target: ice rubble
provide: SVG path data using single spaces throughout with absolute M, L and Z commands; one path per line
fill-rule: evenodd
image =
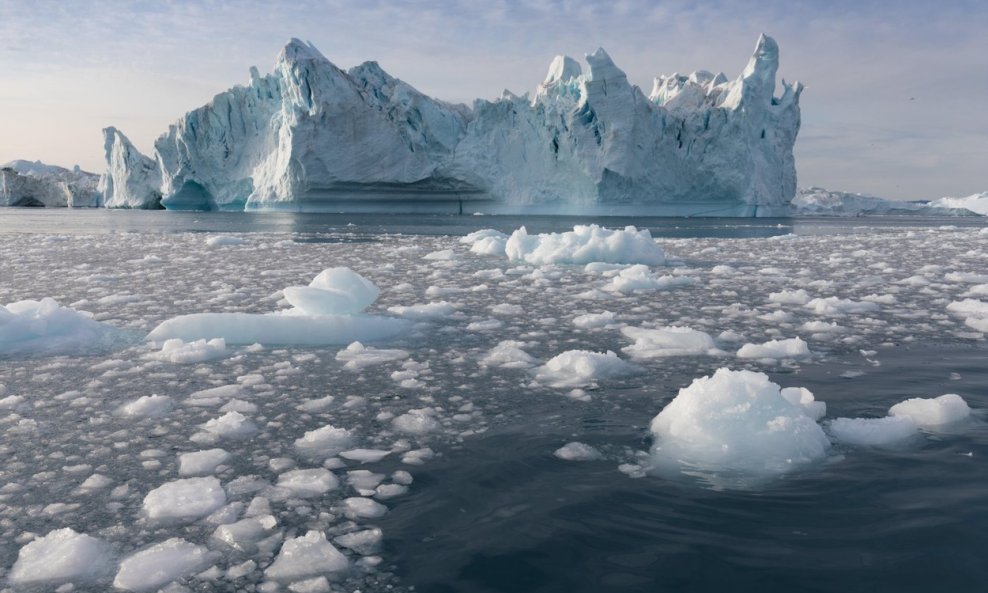
M 293 305 L 292 309 L 266 314 L 228 313 L 202 313 L 179 316 L 162 322 L 148 334 L 147 341 L 158 341 L 178 339 L 187 341 L 223 339 L 224 344 L 244 344 L 341 345 L 359 341 L 379 341 L 402 333 L 407 327 L 407 322 L 399 319 L 365 314 L 361 312 L 375 301 L 380 291 L 373 283 L 348 268 L 329 268 L 317 275 L 308 286 L 295 286 L 284 288 L 284 298 Z
M 431 99 L 370 61 L 343 72 L 307 43 L 294 39 L 281 51 L 272 73 L 263 77 L 253 68 L 248 83 L 216 95 L 210 103 L 185 115 L 155 141 L 153 157 L 142 156 L 115 127 L 104 130 L 107 171 L 102 183 L 104 202 L 109 207 L 154 207 L 159 203 L 171 209 L 424 209 L 458 211 L 466 201 L 473 210 L 567 212 L 641 212 L 644 207 L 654 213 L 740 215 L 782 213 L 796 190 L 792 149 L 800 124 L 799 98 L 803 85 L 782 83 L 782 96 L 775 96 L 779 51 L 774 39 L 762 35 L 743 73 L 734 81 L 704 71 L 658 79 L 650 96 L 632 84 L 602 48 L 586 56 L 586 73 L 571 58 L 557 57 L 531 101 L 508 94 L 493 102 L 477 100 L 472 108 Z
M 652 461 L 657 466 L 668 466 L 704 472 L 758 476 L 770 476 L 786 472 L 805 464 L 824 459 L 828 453 L 830 442 L 807 408 L 782 395 L 780 387 L 761 373 L 721 368 L 711 376 L 699 378 L 683 389 L 650 423 L 653 436 Z
M 59 207 L 96 207 L 100 205 L 101 194 L 98 188 L 99 175 L 83 171 L 77 167 L 71 170 L 37 161 L 33 162 L 21 160 L 16 160 L 0 166 L 0 206 Z
M 46 297 L 39 301 L 26 300 L 0 305 L 0 357 L 37 354 L 54 355 L 84 352 L 94 353 L 120 345 L 126 345 L 130 340 L 129 333 L 108 324 L 95 321 L 90 313 L 61 306 L 53 299 Z

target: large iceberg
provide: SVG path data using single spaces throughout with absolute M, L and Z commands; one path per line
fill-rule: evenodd
M 15 160 L 0 166 L 0 206 L 23 207 L 96 207 L 100 205 L 101 193 L 98 188 L 100 176 L 82 170 L 77 166 L 71 170 L 37 161 Z
M 370 61 L 343 72 L 310 45 L 294 39 L 281 51 L 272 73 L 262 76 L 252 67 L 249 83 L 218 94 L 210 103 L 185 115 L 156 140 L 152 157 L 142 156 L 116 128 L 105 129 L 107 171 L 102 184 L 104 202 L 108 207 L 241 210 L 245 209 L 439 211 L 515 212 L 760 215 L 783 214 L 797 187 L 792 148 L 800 126 L 799 96 L 803 85 L 782 83 L 782 96 L 775 97 L 778 45 L 763 34 L 741 76 L 734 81 L 705 71 L 657 78 L 649 96 L 632 84 L 602 48 L 587 56 L 586 72 L 572 58 L 558 56 L 531 100 L 506 92 L 500 100 L 477 100 L 472 109 L 429 98 Z

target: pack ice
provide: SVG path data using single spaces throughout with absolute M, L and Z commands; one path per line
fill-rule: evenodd
M 649 95 L 631 83 L 602 48 L 586 56 L 586 71 L 572 58 L 557 55 L 532 99 L 507 93 L 495 101 L 477 100 L 472 108 L 432 99 L 369 61 L 343 72 L 311 45 L 293 38 L 282 50 L 272 72 L 264 77 L 252 67 L 248 83 L 220 93 L 208 104 L 186 114 L 155 141 L 152 156 L 142 155 L 120 130 L 104 129 L 107 171 L 101 181 L 104 205 L 117 208 L 334 210 L 398 210 L 455 209 L 469 201 L 471 209 L 498 212 L 649 212 L 661 214 L 767 215 L 783 213 L 797 188 L 792 149 L 800 126 L 799 97 L 803 87 L 782 82 L 782 95 L 774 96 L 779 55 L 777 42 L 762 34 L 743 73 L 735 81 L 705 71 L 656 78 Z

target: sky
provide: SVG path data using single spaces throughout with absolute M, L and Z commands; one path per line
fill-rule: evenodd
M 981 0 L 872 0 L 549 1 L 479 0 L 448 1 L 350 0 L 236 1 L 0 0 L 0 163 L 20 158 L 103 172 L 102 127 L 119 127 L 146 153 L 170 123 L 232 85 L 246 83 L 250 65 L 269 72 L 280 49 L 293 36 L 310 42 L 343 69 L 374 59 L 386 70 L 431 96 L 458 103 L 495 98 L 506 88 L 518 94 L 536 89 L 554 55 L 564 54 L 579 58 L 603 46 L 633 82 L 649 93 L 654 76 L 703 69 L 738 77 L 762 31 L 780 43 L 780 78 L 803 82 L 802 125 L 795 149 L 799 185 L 865 193 L 893 199 L 921 199 L 968 195 L 988 189 L 988 2 Z

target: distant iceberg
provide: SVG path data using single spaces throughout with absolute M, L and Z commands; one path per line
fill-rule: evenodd
M 100 205 L 101 193 L 97 187 L 101 176 L 83 171 L 76 167 L 71 170 L 37 161 L 15 160 L 0 166 L 0 206 L 20 207 L 96 207 Z
M 988 193 L 964 198 L 943 198 L 933 201 L 905 201 L 891 200 L 862 194 L 828 190 L 817 187 L 799 188 L 791 204 L 791 214 L 798 216 L 826 216 L 849 217 L 877 215 L 952 216 L 971 216 L 979 214 L 988 214 Z M 979 195 L 982 200 L 980 204 L 981 211 L 976 211 Z
M 101 186 L 106 207 L 223 210 L 446 212 L 468 211 L 601 214 L 748 215 L 783 215 L 797 188 L 793 148 L 800 124 L 799 98 L 803 85 L 782 82 L 782 96 L 775 96 L 779 52 L 775 40 L 762 35 L 742 75 L 732 81 L 705 71 L 656 78 L 650 95 L 633 85 L 602 48 L 586 56 L 586 71 L 572 58 L 557 56 L 532 99 L 508 93 L 494 101 L 477 100 L 472 108 L 431 99 L 370 61 L 343 72 L 310 45 L 294 39 L 281 51 L 272 73 L 263 77 L 252 67 L 249 82 L 219 94 L 210 103 L 185 115 L 156 140 L 152 157 L 141 155 L 121 132 L 112 127 L 105 130 L 106 173 Z

